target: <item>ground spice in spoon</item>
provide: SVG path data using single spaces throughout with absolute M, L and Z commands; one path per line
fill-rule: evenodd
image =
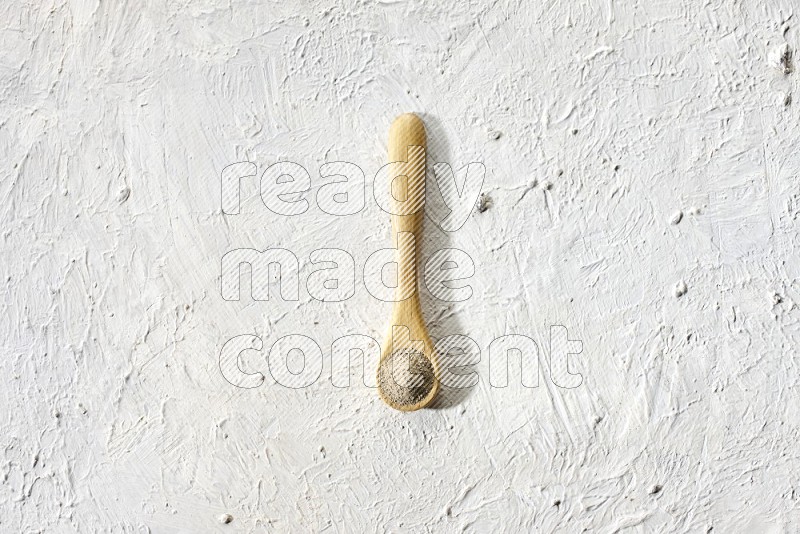
M 391 355 L 383 359 L 379 367 L 378 376 L 378 385 L 385 398 L 396 405 L 407 406 L 414 405 L 426 397 L 434 385 L 435 377 L 433 368 L 431 363 L 425 355 L 415 351 L 398 350 Z

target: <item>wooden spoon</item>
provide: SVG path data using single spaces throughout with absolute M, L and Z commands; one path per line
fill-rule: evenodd
M 427 406 L 436 396 L 440 388 L 438 363 L 433 350 L 433 345 L 423 320 L 417 280 L 419 250 L 421 250 L 424 212 L 426 165 L 426 132 L 422 120 L 414 114 L 404 114 L 395 119 L 390 128 L 388 146 L 389 162 L 399 162 L 397 171 L 390 173 L 393 177 L 390 185 L 392 208 L 391 220 L 393 245 L 397 250 L 398 284 L 395 290 L 395 300 L 388 333 L 383 345 L 378 370 L 378 390 L 383 401 L 393 408 L 403 411 L 413 411 Z

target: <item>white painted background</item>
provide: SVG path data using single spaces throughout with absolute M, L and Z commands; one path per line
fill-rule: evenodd
M 376 1 L 302 3 L 239 1 L 13 1 L 0 5 L 0 194 L 2 215 L 0 409 L 0 532 L 581 532 L 798 532 L 800 489 L 798 406 L 800 155 L 800 72 L 783 73 L 782 47 L 800 47 L 798 5 L 790 0 L 462 2 Z M 224 302 L 219 292 L 220 257 L 230 248 L 284 246 L 302 258 L 301 276 L 308 276 L 310 251 L 327 245 L 349 250 L 360 269 L 370 252 L 389 245 L 389 220 L 371 200 L 359 215 L 336 219 L 313 207 L 291 220 L 270 214 L 260 201 L 256 181 L 245 183 L 241 215 L 221 216 L 218 178 L 224 165 L 249 159 L 262 171 L 282 158 L 304 164 L 319 188 L 318 166 L 327 161 L 352 160 L 372 179 L 385 160 L 387 126 L 396 113 L 424 112 L 431 134 L 432 161 L 484 162 L 491 207 L 449 237 L 428 232 L 424 253 L 443 246 L 460 247 L 476 260 L 472 300 L 454 305 L 426 301 L 432 334 L 467 333 L 483 348 L 479 385 L 443 408 L 406 415 L 390 411 L 364 385 L 338 390 L 330 382 L 330 361 L 315 386 L 297 392 L 272 384 L 244 391 L 225 382 L 217 366 L 223 341 L 246 332 L 262 337 L 267 348 L 280 336 L 299 332 L 313 338 L 327 354 L 334 338 L 354 332 L 381 338 L 390 306 L 369 296 L 360 280 L 354 298 L 342 304 L 319 303 L 302 290 L 299 302 Z M 585 349 L 575 363 L 585 381 L 574 391 L 555 387 L 543 372 L 540 388 L 490 388 L 486 349 L 493 338 L 508 333 L 529 334 L 545 351 L 550 324 L 564 324 Z M 250 370 L 265 370 L 266 354 L 250 353 L 243 359 Z

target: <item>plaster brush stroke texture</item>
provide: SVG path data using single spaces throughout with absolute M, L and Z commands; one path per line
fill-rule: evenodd
M 506 1 L 222 2 L 110 2 L 86 1 L 4 1 L 0 6 L 0 209 L 2 220 L 0 339 L 0 531 L 7 532 L 676 532 L 794 532 L 800 523 L 799 384 L 800 304 L 800 112 L 796 61 L 800 38 L 797 3 L 785 0 L 725 2 Z M 305 280 L 311 251 L 327 246 L 348 250 L 361 268 L 369 254 L 388 245 L 389 220 L 372 199 L 353 217 L 328 217 L 314 205 L 301 216 L 277 218 L 260 203 L 257 180 L 243 180 L 241 214 L 228 218 L 220 212 L 220 173 L 227 164 L 250 160 L 261 173 L 275 161 L 296 161 L 311 172 L 313 200 L 323 162 L 351 161 L 365 171 L 367 192 L 386 155 L 386 129 L 396 114 L 421 112 L 431 135 L 430 161 L 485 164 L 484 197 L 461 229 L 447 234 L 426 226 L 425 258 L 440 247 L 460 248 L 475 260 L 472 299 L 448 304 L 429 299 L 425 312 L 434 339 L 454 332 L 470 335 L 482 349 L 478 384 L 455 402 L 409 415 L 389 410 L 354 372 L 350 389 L 332 386 L 328 357 L 320 380 L 307 389 L 287 390 L 268 379 L 260 388 L 236 389 L 220 375 L 219 354 L 224 341 L 245 332 L 262 338 L 263 350 L 243 354 L 243 369 L 265 371 L 266 350 L 282 335 L 307 334 L 328 354 L 333 340 L 350 333 L 381 338 L 391 305 L 371 297 L 360 281 L 346 303 L 320 303 L 301 290 L 299 301 L 225 301 L 219 293 L 220 257 L 233 248 L 286 247 L 298 257 Z M 527 335 L 540 346 L 540 387 L 524 388 L 513 358 L 508 388 L 491 388 L 486 350 L 492 339 L 508 333 Z M 584 349 L 573 361 L 584 382 L 574 390 L 555 387 L 546 374 L 549 325 L 564 325 Z

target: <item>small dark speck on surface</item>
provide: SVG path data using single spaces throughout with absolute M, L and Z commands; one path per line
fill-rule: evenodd
M 782 50 L 779 61 L 782 68 L 784 74 L 790 74 L 793 72 L 792 55 L 792 51 L 788 44 L 785 44 Z
M 502 136 L 502 132 L 501 132 L 497 130 L 491 130 L 488 132 L 488 136 L 490 140 L 497 140 Z
M 578 129 L 573 129 L 572 131 L 572 135 L 577 135 L 578 133 Z
M 561 505 L 562 501 L 560 500 L 556 500 L 553 502 L 553 506 L 558 507 Z
M 128 187 L 123 187 L 118 194 L 117 199 L 120 204 L 124 203 L 125 202 L 129 199 L 131 193 L 131 189 Z
M 230 524 L 233 520 L 233 516 L 230 514 L 222 514 L 218 519 L 220 523 L 225 524 Z
M 662 486 L 658 484 L 656 484 L 651 488 L 649 492 L 651 495 L 655 495 L 661 492 L 662 490 Z
M 477 208 L 479 213 L 484 213 L 490 208 L 492 204 L 492 200 L 490 196 L 485 193 L 481 193 L 478 201 Z
M 681 281 L 675 285 L 674 292 L 675 296 L 679 298 L 683 296 L 687 293 L 688 289 L 688 288 L 685 282 Z

